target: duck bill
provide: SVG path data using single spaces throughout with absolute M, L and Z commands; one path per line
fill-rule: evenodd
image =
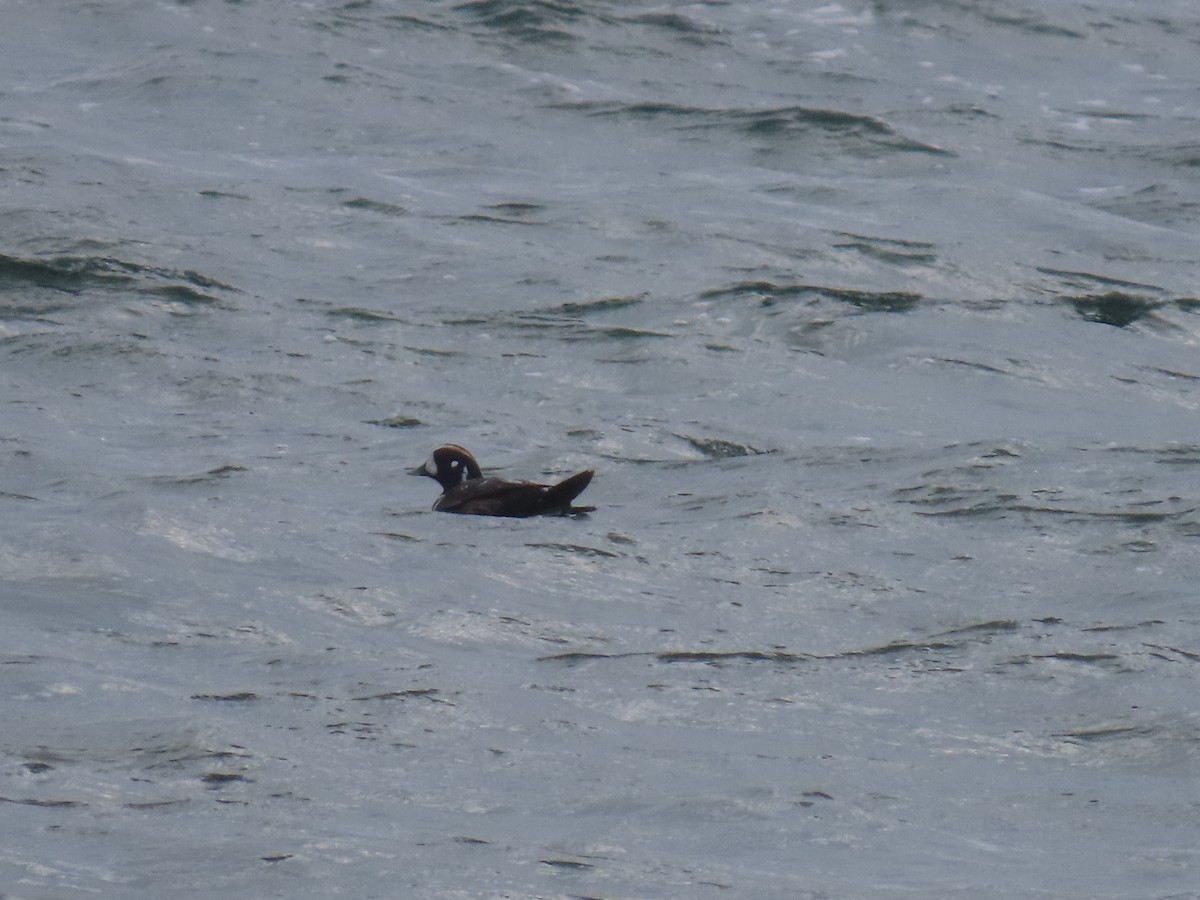
M 407 474 L 417 476 L 425 476 L 429 475 L 424 463 L 409 470 Z

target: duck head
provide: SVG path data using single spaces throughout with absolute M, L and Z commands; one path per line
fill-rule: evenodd
M 447 444 L 435 449 L 427 461 L 409 471 L 409 475 L 419 475 L 434 478 L 442 487 L 444 492 L 466 480 L 482 477 L 481 468 L 471 453 L 459 445 Z

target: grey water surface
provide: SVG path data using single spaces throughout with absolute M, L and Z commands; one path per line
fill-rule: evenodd
M 1200 356 L 1200 6 L 1181 0 L 649 3 L 638 0 L 320 0 L 296 4 L 241 0 L 7 0 L 0 16 L 0 897 L 709 898 L 1200 898 Z M 436 484 L 403 473 L 452 440 L 500 475 L 547 480 L 594 467 L 587 517 L 507 520 L 433 514 Z

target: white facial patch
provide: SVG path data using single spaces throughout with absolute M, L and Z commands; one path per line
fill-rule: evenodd
M 428 460 L 423 464 L 422 471 L 427 475 L 436 477 L 437 467 L 434 455 L 432 453 Z

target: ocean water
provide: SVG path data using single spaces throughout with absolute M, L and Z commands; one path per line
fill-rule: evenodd
M 1200 435 L 1200 9 L 1182 0 L 695 3 L 322 0 L 307 3 L 8 0 L 0 19 L 0 897 L 706 898 L 1200 898 Z M 594 467 L 588 517 L 506 520 L 433 514 L 436 484 L 403 473 L 452 440 L 500 474 L 546 480 Z

